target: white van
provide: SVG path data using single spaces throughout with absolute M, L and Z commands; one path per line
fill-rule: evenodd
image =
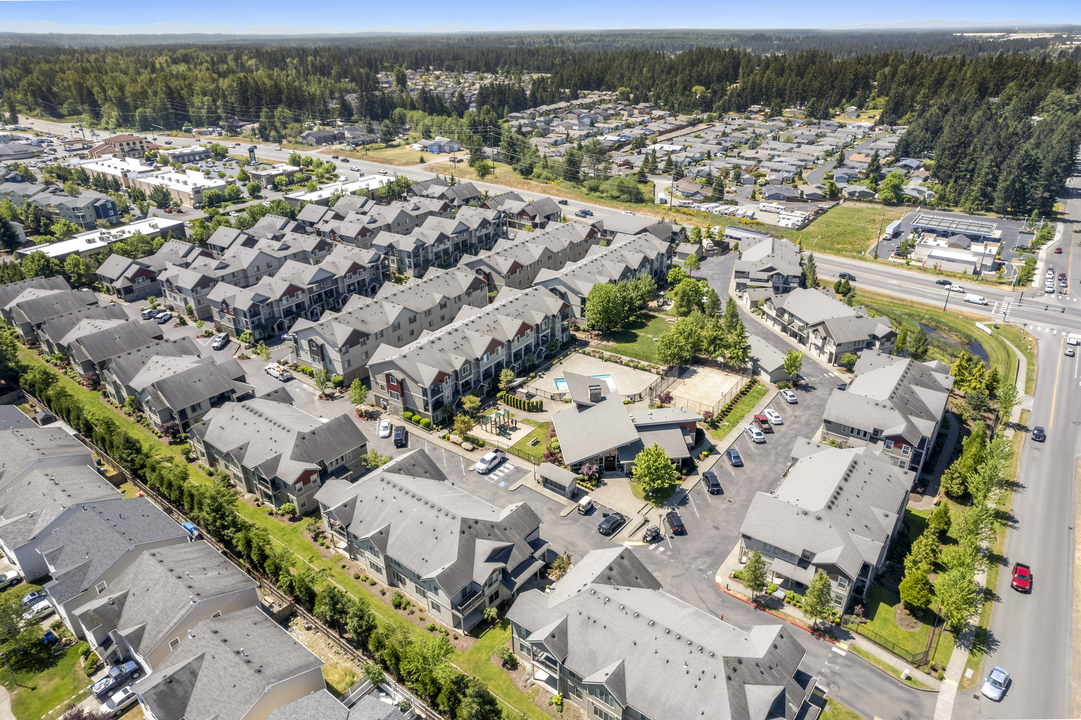
M 587 495 L 578 502 L 577 509 L 578 513 L 584 515 L 588 514 L 594 507 L 591 496 Z
M 1066 341 L 1068 345 L 1073 345 L 1075 346 L 1081 344 L 1081 335 L 1071 333 L 1067 335 Z
M 976 295 L 968 294 L 964 299 L 965 302 L 975 304 L 987 306 L 989 302 L 984 298 L 980 296 Z

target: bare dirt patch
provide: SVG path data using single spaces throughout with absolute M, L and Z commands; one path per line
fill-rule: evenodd
M 910 614 L 906 613 L 902 604 L 898 604 L 895 613 L 895 623 L 901 629 L 910 632 L 915 632 L 922 628 L 923 623 Z
M 574 720 L 586 720 L 586 715 L 584 710 L 565 698 L 562 711 L 555 705 L 549 703 L 553 695 L 546 687 L 533 681 L 530 676 L 528 665 L 520 661 L 515 671 L 504 667 L 501 660 L 493 654 L 490 659 L 491 663 L 504 672 L 510 677 L 516 689 L 532 699 L 536 707 L 552 717 Z

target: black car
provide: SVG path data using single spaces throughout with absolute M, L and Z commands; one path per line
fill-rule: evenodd
M 716 475 L 710 472 L 703 475 L 708 493 L 717 495 L 722 494 L 722 490 L 720 482 Z
M 556 202 L 560 205 L 569 205 L 568 200 L 564 199 L 560 199 Z
M 842 383 L 837 386 L 837 389 L 841 391 L 845 391 L 847 388 L 847 383 Z
M 647 544 L 655 542 L 661 538 L 661 534 L 659 528 L 655 525 L 650 525 L 646 530 L 643 536 L 643 542 L 647 543 Z
M 948 279 L 943 278 L 939 278 L 941 279 L 935 280 L 936 284 L 943 285 L 951 285 L 952 281 Z
M 605 516 L 598 526 L 598 530 L 601 534 L 606 536 L 615 534 L 622 525 L 626 522 L 626 518 L 618 512 L 614 512 Z
M 400 425 L 395 427 L 393 437 L 394 446 L 397 448 L 405 447 L 407 444 L 407 429 L 403 426 Z
M 853 274 L 846 272 L 839 273 L 839 278 L 848 280 L 851 282 L 855 282 L 856 278 Z
M 575 216 L 578 217 L 583 218 L 587 217 L 587 214 L 585 210 L 580 210 L 575 212 Z
M 1046 440 L 1046 436 L 1044 428 L 1040 426 L 1034 426 L 1032 433 L 1032 440 L 1039 442 L 1043 442 Z
M 665 516 L 665 521 L 675 535 L 684 535 L 688 533 L 680 517 L 676 511 L 670 511 Z

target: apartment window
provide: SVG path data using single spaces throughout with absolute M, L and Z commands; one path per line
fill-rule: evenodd
M 893 449 L 895 443 L 891 440 L 886 440 L 885 443 L 885 450 L 889 450 Z
M 431 612 L 436 613 L 441 613 L 442 609 L 440 605 L 433 601 L 430 604 Z
M 107 583 L 103 581 L 98 583 L 95 587 L 97 593 L 100 594 L 105 591 L 106 587 L 107 587 Z
M 217 618 L 222 616 L 222 612 L 220 611 L 216 611 L 216 612 L 212 614 L 212 618 Z
M 397 392 L 393 391 L 390 391 L 389 394 L 391 399 L 395 400 L 399 400 L 401 399 L 401 395 Z
M 905 469 L 907 465 L 907 462 L 905 461 L 900 461 L 899 466 L 900 469 Z
M 416 595 L 422 599 L 427 599 L 427 593 L 425 589 L 419 585 L 415 585 Z
M 906 455 L 910 454 L 911 450 L 911 446 L 909 445 L 906 445 L 902 446 L 902 455 Z
M 174 639 L 170 641 L 169 646 L 170 650 L 174 650 L 179 644 L 180 643 L 180 639 L 178 638 L 174 638 Z
M 487 598 L 487 605 L 491 606 L 495 606 L 498 596 L 498 589 L 490 594 Z

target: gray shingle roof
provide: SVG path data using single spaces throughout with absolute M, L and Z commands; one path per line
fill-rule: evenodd
M 316 496 L 343 524 L 347 523 L 349 533 L 363 539 L 370 539 L 383 552 L 425 578 L 433 579 L 452 596 L 471 581 L 483 584 L 494 570 L 502 568 L 512 573 L 521 563 L 530 561 L 535 551 L 524 538 L 540 526 L 540 518 L 526 503 L 519 503 L 499 509 L 438 478 L 405 474 L 411 470 L 391 465 L 346 487 L 340 482 L 329 482 Z M 427 454 L 418 449 L 414 454 L 423 474 L 427 474 L 419 457 Z
M 75 610 L 84 628 L 91 630 L 102 626 L 106 632 L 117 630 L 126 636 L 133 649 L 144 657 L 162 643 L 195 603 L 257 587 L 257 583 L 205 542 L 196 542 L 173 545 L 145 551 L 130 565 L 108 583 L 107 592 Z
M 348 415 L 339 416 L 325 423 L 295 407 L 264 399 L 254 399 L 240 403 L 229 403 L 211 410 L 197 427 L 203 441 L 221 451 L 230 453 L 245 467 L 259 467 L 267 477 L 276 476 L 288 483 L 294 482 L 306 471 L 318 469 L 322 465 L 366 444 L 367 438 Z
M 52 580 L 46 585 L 58 602 L 64 602 L 88 588 L 123 554 L 133 547 L 152 542 L 187 541 L 187 532 L 144 497 L 83 504 L 37 548 L 54 571 Z
M 383 701 L 371 695 L 363 697 L 351 708 L 347 708 L 327 691 L 323 689 L 275 710 L 270 716 L 269 720 L 402 720 L 415 717 L 411 709 L 403 713 L 398 707 L 396 703 Z
M 24 322 L 33 325 L 38 325 L 48 318 L 87 306 L 97 304 L 97 298 L 93 293 L 68 290 L 50 290 L 34 288 L 26 290 L 5 306 L 11 313 L 16 322 Z
M 783 549 L 799 557 L 807 550 L 814 555 L 809 562 L 817 566 L 834 565 L 854 580 L 865 562 L 876 566 L 884 545 L 889 541 L 912 482 L 912 473 L 894 466 L 863 448 L 838 449 L 820 445 L 820 451 L 801 457 L 790 470 L 774 493 L 756 493 L 741 528 L 741 534 Z
M 70 352 L 77 361 L 87 361 L 97 364 L 120 354 L 148 345 L 156 339 L 161 339 L 161 330 L 151 330 L 135 322 L 129 321 L 121 324 L 96 330 L 70 341 Z M 69 333 L 68 338 L 74 334 Z
M 5 307 L 14 300 L 26 290 L 30 289 L 53 290 L 71 290 L 70 286 L 63 277 L 57 276 L 49 278 L 36 277 L 2 285 L 0 285 L 0 307 Z
M 776 698 L 768 705 L 778 713 L 775 717 L 794 718 L 807 693 L 794 676 L 805 652 L 788 626 L 755 626 L 747 633 L 664 593 L 659 583 L 628 548 L 614 548 L 589 552 L 548 594 L 536 589 L 518 596 L 507 617 L 530 632 L 529 643 L 544 647 L 585 680 L 603 685 L 622 702 L 651 717 L 672 720 L 699 720 L 705 707 L 713 720 L 757 720 L 771 716 L 762 713 L 762 696 Z
M 20 547 L 46 529 L 67 508 L 79 503 L 122 497 L 119 491 L 95 470 L 88 465 L 36 469 L 16 481 L 5 485 L 0 493 L 0 538 L 8 548 Z
M 13 429 L 0 432 L 0 487 L 17 474 L 22 472 L 32 464 L 42 458 L 58 458 L 69 456 L 77 459 L 79 464 L 86 464 L 84 459 L 90 452 L 86 446 L 60 428 L 35 428 L 29 429 Z M 55 462 L 51 465 L 63 464 Z
M 184 336 L 180 338 L 155 341 L 139 348 L 125 352 L 111 358 L 105 370 L 106 374 L 115 377 L 121 384 L 126 385 L 144 368 L 147 362 L 156 357 L 176 357 L 187 356 L 198 357 L 199 351 L 190 337 Z
M 135 689 L 158 720 L 208 720 L 241 720 L 258 700 L 273 686 L 322 666 L 321 661 L 258 608 L 247 608 L 199 623 L 194 629 L 163 662 L 156 671 L 136 684 Z

